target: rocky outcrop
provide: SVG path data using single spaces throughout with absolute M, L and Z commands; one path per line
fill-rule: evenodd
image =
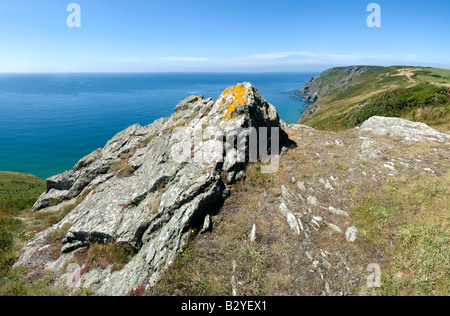
M 417 122 L 413 122 L 399 118 L 381 117 L 375 116 L 367 120 L 360 128 L 362 131 L 366 131 L 381 135 L 396 136 L 401 137 L 407 140 L 415 142 L 428 141 L 434 141 L 442 143 L 448 143 L 450 140 L 450 135 L 442 133 L 434 129 L 423 123 Z
M 222 202 L 229 192 L 229 185 L 245 176 L 245 168 L 251 154 L 248 150 L 252 133 L 260 127 L 269 128 L 268 138 L 272 136 L 270 128 L 280 128 L 280 120 L 274 107 L 265 100 L 251 84 L 245 83 L 227 89 L 216 101 L 199 96 L 192 96 L 179 103 L 171 117 L 160 119 L 147 126 L 134 125 L 119 133 L 102 148 L 82 159 L 71 170 L 47 180 L 47 190 L 34 205 L 34 212 L 53 211 L 63 206 L 72 205 L 73 209 L 62 221 L 40 233 L 25 247 L 16 265 L 40 266 L 54 271 L 58 277 L 59 282 L 64 284 L 72 271 L 65 271 L 68 263 L 76 253 L 94 243 L 126 244 L 134 249 L 135 254 L 127 264 L 119 271 L 112 272 L 111 268 L 91 270 L 82 274 L 76 286 L 91 288 L 96 294 L 123 295 L 141 286 L 151 287 L 186 244 L 193 230 L 200 231 L 205 219 L 219 210 Z M 48 236 L 62 231 L 64 235 L 62 242 L 61 254 L 58 258 L 40 256 L 48 247 Z M 287 135 L 280 129 L 280 145 L 287 144 Z M 265 149 L 277 154 L 279 148 L 270 147 L 270 139 Z M 239 147 L 237 142 L 245 142 L 245 146 Z M 246 152 L 240 152 L 239 148 L 246 148 Z M 244 159 L 239 159 L 239 155 L 245 155 Z M 260 147 L 266 145 L 259 142 Z

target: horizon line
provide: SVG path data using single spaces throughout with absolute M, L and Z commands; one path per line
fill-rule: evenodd
M 300 70 L 296 71 L 282 70 L 276 70 L 272 71 L 268 70 L 264 71 L 235 71 L 219 70 L 215 71 L 211 70 L 197 70 L 163 71 L 4 71 L 6 72 L 0 71 L 0 75 L 30 74 L 195 74 L 218 73 L 241 74 L 250 74 L 291 73 L 311 73 L 322 72 L 326 70 L 334 68 L 353 67 L 382 67 L 386 68 L 391 67 L 411 67 L 430 68 L 450 70 L 450 68 L 439 66 L 402 65 L 401 64 L 385 66 L 381 65 L 361 64 L 355 64 L 353 65 L 348 65 L 324 67 L 321 67 L 322 71 L 318 69 L 314 70 L 306 70 L 304 71 Z

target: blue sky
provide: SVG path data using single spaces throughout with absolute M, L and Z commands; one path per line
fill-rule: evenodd
M 348 0 L 344 1 L 328 0 L 279 0 L 275 1 L 255 0 L 159 0 L 0 0 L 0 72 L 108 72 L 215 71 L 248 72 L 296 71 L 321 71 L 329 67 L 356 64 L 387 65 L 413 65 L 434 66 L 450 68 L 450 0 Z M 369 28 L 366 23 L 367 15 L 366 8 L 370 2 L 377 2 L 381 7 L 382 28 Z M 66 9 L 70 2 L 77 2 L 81 8 L 81 28 L 69 28 L 66 23 L 67 15 Z

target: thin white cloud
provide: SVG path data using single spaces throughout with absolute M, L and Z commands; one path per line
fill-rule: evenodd
M 210 58 L 204 57 L 161 57 L 163 58 L 149 59 L 150 60 L 154 60 L 158 61 L 162 60 L 169 61 L 206 61 L 210 60 Z
M 247 64 L 262 64 L 285 65 L 287 64 L 300 65 L 335 64 L 336 63 L 354 64 L 368 62 L 392 62 L 398 59 L 394 56 L 386 54 L 372 55 L 368 55 L 357 53 L 343 54 L 325 53 L 317 53 L 305 51 L 290 51 L 286 52 L 274 52 L 263 54 L 257 54 L 236 58 L 236 62 Z
M 107 62 L 128 63 L 148 62 L 169 61 L 174 61 L 195 62 L 206 61 L 210 60 L 210 58 L 202 57 L 179 57 L 169 56 L 167 57 L 148 58 L 134 57 L 129 57 L 111 58 L 107 58 L 102 60 L 102 61 Z
M 106 62 L 116 62 L 120 63 L 137 62 L 141 62 L 142 60 L 141 58 L 137 57 L 122 57 L 118 58 L 106 58 L 101 60 L 101 61 Z
M 291 51 L 289 52 L 277 52 L 262 54 L 256 54 L 244 57 L 241 57 L 237 58 L 237 61 L 247 63 L 269 63 L 288 58 L 294 56 L 300 56 L 311 57 L 316 55 L 310 52 L 298 51 Z

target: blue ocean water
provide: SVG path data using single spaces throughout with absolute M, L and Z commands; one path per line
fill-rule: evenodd
M 288 123 L 295 123 L 300 119 L 302 110 L 306 109 L 306 103 L 292 93 L 302 88 L 307 81 L 318 74 L 304 73 L 262 74 L 200 74 L 172 74 L 0 74 L 0 170 L 34 174 L 43 179 L 70 169 L 80 159 L 98 148 L 102 147 L 117 133 L 133 124 L 138 123 L 144 126 L 159 118 L 171 115 L 177 103 L 191 94 L 216 98 L 228 87 L 247 80 L 257 87 L 263 97 L 276 107 L 281 118 Z

